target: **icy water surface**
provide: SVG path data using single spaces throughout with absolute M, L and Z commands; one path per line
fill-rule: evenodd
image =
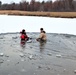
M 0 34 L 0 75 L 76 75 L 76 36 L 74 35 L 63 34 L 59 34 L 47 33 L 47 42 L 43 43 L 40 43 L 36 41 L 36 39 L 39 35 L 39 33 L 27 33 L 29 37 L 32 37 L 32 42 L 28 42 L 24 45 L 20 44 L 20 34 L 18 33 L 6 33 L 4 34 Z

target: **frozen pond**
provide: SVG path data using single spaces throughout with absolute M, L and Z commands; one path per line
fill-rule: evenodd
M 41 31 L 39 30 L 42 26 L 44 28 L 47 33 L 64 33 L 67 34 L 65 33 L 70 34 L 75 34 L 76 36 L 76 19 L 61 18 L 55 18 L 45 17 L 41 17 L 27 16 L 12 16 L 4 15 L 0 15 L 0 33 L 15 32 L 20 32 L 20 30 L 24 29 L 28 32 L 37 32 Z
M 72 19 L 58 18 L 40 17 L 22 16 L 14 16 L 0 15 L 0 33 L 4 33 L 5 34 L 0 34 L 0 75 L 76 75 L 76 24 L 76 19 Z M 26 29 L 27 33 L 29 37 L 32 37 L 32 42 L 29 43 L 29 42 L 23 45 L 20 42 L 20 34 L 15 32 L 20 32 L 23 28 Z M 47 38 L 47 42 L 43 43 L 37 42 L 36 39 L 39 35 L 40 34 L 36 32 L 40 32 L 40 28 L 43 27 L 47 33 L 46 32 Z M 66 33 L 64 34 L 56 34 L 58 33 Z M 73 35 L 67 35 L 69 34 L 75 34 Z M 12 32 L 14 33 L 9 33 Z

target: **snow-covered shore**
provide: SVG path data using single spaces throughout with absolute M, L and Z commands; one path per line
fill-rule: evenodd
M 76 19 L 61 18 L 55 18 L 45 17 L 41 17 L 27 16 L 15 16 L 11 15 L 13 16 L 7 15 L 0 15 L 0 33 L 14 32 L 18 32 L 23 29 L 24 29 L 28 32 L 40 32 L 39 28 L 40 29 L 42 26 L 44 28 L 47 33 L 59 33 L 72 34 L 76 35 Z

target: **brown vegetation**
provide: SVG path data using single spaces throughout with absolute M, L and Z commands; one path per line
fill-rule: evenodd
M 25 16 L 40 16 L 51 17 L 55 17 L 68 18 L 76 18 L 76 12 L 34 12 L 22 11 L 18 11 L 6 10 L 0 10 L 0 14 L 10 15 L 14 15 Z

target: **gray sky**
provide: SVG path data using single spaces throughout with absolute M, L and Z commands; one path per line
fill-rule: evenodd
M 1 3 L 12 3 L 13 2 L 18 3 L 23 0 L 0 0 L 1 1 L 3 2 Z M 35 0 L 38 1 L 43 1 L 41 0 Z M 27 0 L 25 1 L 29 1 L 31 0 Z M 54 1 L 56 0 L 51 0 Z M 46 1 L 48 0 L 44 0 Z

